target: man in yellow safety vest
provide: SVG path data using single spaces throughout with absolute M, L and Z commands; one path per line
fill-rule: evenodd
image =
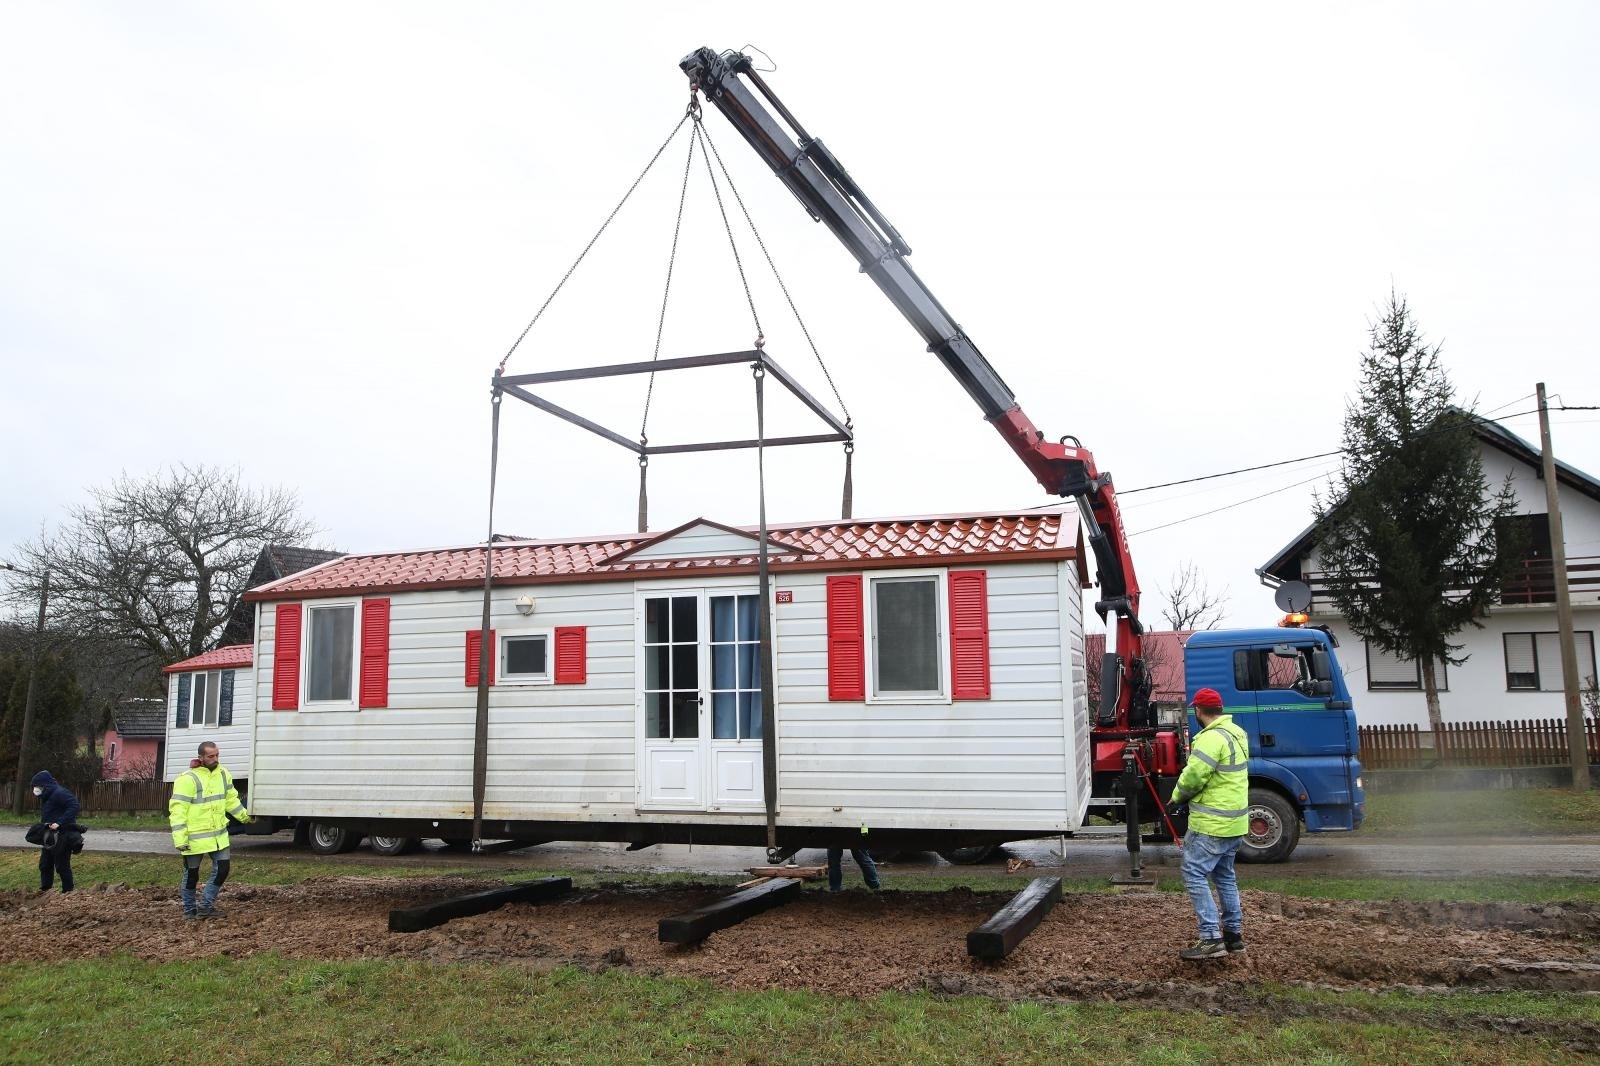
M 1189 809 L 1188 829 L 1183 842 L 1182 877 L 1198 918 L 1199 940 L 1179 953 L 1182 960 L 1193 961 L 1220 958 L 1246 949 L 1242 936 L 1243 916 L 1234 867 L 1236 853 L 1248 829 L 1248 736 L 1225 712 L 1220 694 L 1210 687 L 1198 689 L 1190 703 L 1202 728 L 1192 743 L 1189 759 L 1172 792 L 1171 807 Z M 1210 887 L 1214 883 L 1221 902 L 1221 918 Z
M 241 822 L 248 822 L 249 815 L 233 785 L 230 773 L 219 764 L 219 751 L 214 742 L 206 741 L 199 746 L 197 758 L 191 768 L 177 776 L 169 803 L 169 818 L 174 844 L 184 861 L 184 878 L 181 889 L 184 918 L 213 918 L 221 916 L 215 907 L 216 898 L 229 873 L 230 863 L 229 815 Z M 197 903 L 196 892 L 203 857 L 208 854 L 212 856 L 212 874 Z

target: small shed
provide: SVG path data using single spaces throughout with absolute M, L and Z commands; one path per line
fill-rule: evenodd
M 758 611 L 768 610 L 773 636 L 777 826 L 784 841 L 814 843 L 870 827 L 875 843 L 938 845 L 977 832 L 1010 839 L 1069 831 L 1081 824 L 1090 782 L 1076 514 L 1055 512 L 953 515 L 769 527 L 772 602 L 759 603 L 757 531 L 700 518 L 661 533 L 495 543 L 489 632 L 482 631 L 485 546 L 347 556 L 249 592 L 260 609 L 256 628 L 252 808 L 256 813 L 336 821 L 368 830 L 435 836 L 473 816 L 474 731 L 481 647 L 490 642 L 486 815 L 496 834 L 524 838 L 764 842 L 766 830 Z

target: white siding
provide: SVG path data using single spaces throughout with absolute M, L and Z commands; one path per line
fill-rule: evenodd
M 231 726 L 191 726 L 182 729 L 176 728 L 177 703 L 180 673 L 167 674 L 166 743 L 162 779 L 170 782 L 187 769 L 201 742 L 209 740 L 217 744 L 221 763 L 236 777 L 247 777 L 251 757 L 252 723 L 255 704 L 254 693 L 255 674 L 249 666 L 234 668 L 233 717 Z
M 914 704 L 829 702 L 827 696 L 825 573 L 784 574 L 773 586 L 793 593 L 793 601 L 775 606 L 780 816 L 783 824 L 1061 831 L 1077 827 L 1088 795 L 1088 753 L 1079 590 L 1071 561 L 999 565 L 988 569 L 992 695 L 990 700 Z M 482 594 L 453 590 L 394 594 L 391 600 L 389 707 L 359 711 L 271 711 L 275 605 L 265 605 L 257 629 L 258 686 L 252 809 L 262 814 L 459 819 L 472 815 L 471 770 L 476 691 L 464 684 L 465 633 L 481 624 Z M 691 587 L 684 574 L 665 580 L 540 586 L 534 615 L 524 618 L 514 611 L 519 588 L 495 593 L 491 625 L 499 632 L 587 625 L 588 681 L 583 685 L 494 686 L 491 691 L 485 820 L 662 821 L 764 824 L 764 814 L 642 812 L 637 809 L 636 746 L 641 709 L 635 688 L 635 589 Z M 692 587 L 750 588 L 753 577 L 706 578 Z
M 695 525 L 667 539 L 640 549 L 628 557 L 634 559 L 671 558 L 702 558 L 753 554 L 759 550 L 759 540 L 756 536 L 731 532 L 708 525 Z M 769 545 L 769 555 L 794 555 L 791 551 Z

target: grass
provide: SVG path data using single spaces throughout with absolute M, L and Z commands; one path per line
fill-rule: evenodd
M 124 830 L 165 830 L 169 828 L 168 816 L 163 813 L 120 814 L 116 813 L 80 813 L 79 822 L 93 828 Z M 37 810 L 30 809 L 20 816 L 8 810 L 0 813 L 0 825 L 31 825 L 38 821 Z
M 1366 821 L 1358 832 L 1361 837 L 1411 837 L 1449 835 L 1499 836 L 1600 834 L 1600 789 L 1581 794 L 1568 789 L 1542 788 L 1534 789 L 1438 791 L 1368 795 Z
M 566 967 L 541 973 L 511 966 L 299 961 L 269 956 L 157 965 L 125 958 L 0 966 L 0 1056 L 15 1062 L 55 1061 L 65 1049 L 76 1063 L 168 1063 L 223 1036 L 231 1063 L 653 1062 L 840 1063 L 1098 1062 L 1163 1064 L 1250 1063 L 1538 1063 L 1582 1060 L 1544 1037 L 1504 1035 L 1436 1021 L 1403 1005 L 1370 1022 L 1350 1019 L 1348 1011 L 1389 1005 L 1300 997 L 1288 1018 L 1256 1013 L 1217 1016 L 1111 1005 L 1001 1001 L 895 993 L 857 1001 L 798 991 L 739 992 L 685 979 L 652 977 L 621 970 L 587 973 Z M 1545 1017 L 1581 1018 L 1579 997 L 1569 997 Z

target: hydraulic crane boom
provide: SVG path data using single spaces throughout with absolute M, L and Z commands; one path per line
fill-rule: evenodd
M 1101 729 L 1144 730 L 1155 725 L 1149 701 L 1150 678 L 1142 653 L 1143 626 L 1138 617 L 1140 593 L 1110 475 L 1099 471 L 1091 453 L 1072 437 L 1049 443 L 1022 410 L 1004 381 L 908 264 L 909 246 L 818 138 L 811 137 L 772 92 L 744 54 L 699 49 L 679 62 L 692 84 L 718 108 L 815 219 L 824 223 L 924 340 L 928 348 L 956 378 L 1039 483 L 1052 495 L 1075 498 L 1093 552 L 1101 596 L 1094 606 L 1102 619 L 1115 614 L 1114 647 L 1108 647 L 1102 670 L 1097 724 Z

